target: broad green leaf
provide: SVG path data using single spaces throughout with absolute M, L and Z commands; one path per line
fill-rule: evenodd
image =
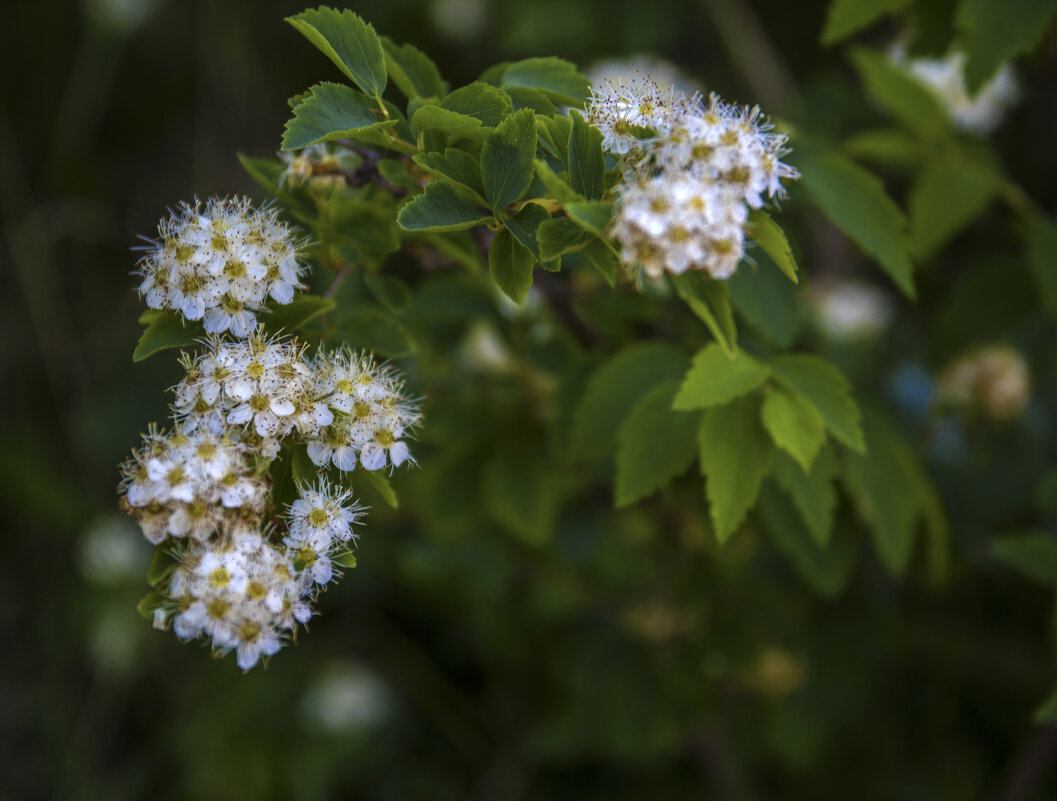
M 606 241 L 593 236 L 588 243 L 580 252 L 600 274 L 610 287 L 614 287 L 620 268 L 620 263 Z
M 814 460 L 826 440 L 825 425 L 821 415 L 811 403 L 801 397 L 779 389 L 767 393 L 762 408 L 762 422 L 777 446 L 790 454 L 800 464 L 804 471 L 809 471 Z
M 378 133 L 384 128 L 397 126 L 397 120 L 386 120 L 370 99 L 346 86 L 333 83 L 321 83 L 312 88 L 309 96 L 294 109 L 294 115 L 285 125 L 282 146 L 283 150 L 296 150 L 319 142 L 362 137 L 367 134 Z
M 1028 223 L 1026 236 L 1027 262 L 1037 285 L 1042 306 L 1052 317 L 1057 318 L 1057 224 L 1045 218 L 1035 218 Z
M 380 158 L 376 166 L 380 175 L 391 183 L 411 193 L 417 192 L 421 188 L 418 178 L 410 173 L 408 169 L 408 164 L 404 159 L 396 158 Z
M 793 254 L 783 230 L 766 212 L 757 209 L 751 211 L 749 219 L 751 237 L 790 281 L 798 284 L 797 267 Z
M 822 448 L 808 473 L 789 456 L 780 452 L 776 456 L 773 476 L 776 481 L 790 497 L 812 537 L 821 546 L 826 546 L 830 540 L 837 503 L 837 493 L 834 480 L 836 476 L 837 462 L 832 448 Z
M 477 242 L 470 232 L 463 231 L 456 232 L 427 234 L 424 238 L 434 248 L 453 262 L 462 265 L 475 274 L 484 267 L 483 255 Z
M 481 121 L 475 117 L 445 109 L 437 105 L 428 104 L 420 106 L 413 114 L 411 121 L 413 126 L 420 132 L 429 131 L 436 131 L 448 135 L 482 139 L 490 133 L 492 129 L 482 127 Z
M 551 539 L 560 499 L 560 487 L 553 466 L 539 458 L 504 454 L 495 457 L 486 463 L 482 477 L 482 496 L 486 513 L 521 542 L 533 546 L 543 546 Z
M 356 250 L 356 255 L 346 261 L 367 262 L 378 262 L 381 256 L 399 249 L 400 244 L 399 233 L 394 222 L 395 207 L 389 195 L 367 199 L 351 190 L 341 190 L 331 195 L 327 203 L 321 204 L 316 229 L 319 240 L 326 245 L 352 245 Z
M 825 46 L 830 46 L 855 33 L 871 25 L 884 14 L 898 12 L 910 4 L 913 0 L 832 0 L 829 6 L 825 23 L 821 36 L 821 43 Z
M 291 477 L 295 483 L 301 486 L 314 484 L 317 480 L 319 475 L 319 469 L 312 461 L 307 453 L 307 447 L 302 443 L 289 448 L 290 467 Z
M 888 55 L 866 48 L 860 47 L 852 49 L 852 60 L 870 97 L 890 115 L 910 130 L 926 137 L 944 137 L 952 133 L 949 117 L 933 93 L 901 66 L 896 64 Z
M 991 554 L 996 560 L 1028 577 L 1057 588 L 1057 538 L 1045 533 L 1034 533 L 1003 537 L 993 541 L 990 548 Z
M 489 248 L 488 257 L 489 271 L 496 285 L 517 304 L 523 303 L 532 284 L 532 273 L 536 260 L 532 253 L 515 239 L 508 229 L 504 228 L 494 238 Z
M 357 566 L 357 556 L 351 551 L 346 551 L 331 557 L 331 561 L 344 568 L 353 569 Z
M 568 253 L 580 251 L 590 243 L 595 237 L 572 220 L 565 218 L 544 219 L 539 225 L 536 232 L 541 259 L 548 261 Z
M 918 137 L 906 131 L 895 128 L 879 128 L 860 131 L 843 142 L 842 149 L 846 154 L 856 159 L 894 167 L 911 168 L 916 166 L 925 159 L 923 144 Z
M 916 255 L 923 260 L 930 258 L 946 243 L 983 213 L 999 189 L 999 179 L 989 166 L 976 159 L 963 156 L 954 156 L 931 161 L 919 175 L 910 192 L 908 207 L 910 218 L 912 239 Z
M 679 275 L 672 275 L 671 280 L 678 294 L 687 304 L 697 317 L 703 321 L 728 356 L 732 358 L 737 355 L 737 331 L 735 326 L 728 287 L 724 282 L 706 278 L 697 271 L 692 271 Z
M 582 107 L 584 99 L 590 88 L 590 83 L 576 68 L 573 63 L 553 57 L 527 59 L 509 64 L 502 73 L 501 87 L 521 87 L 541 90 L 557 103 L 578 107 Z
M 583 461 L 603 457 L 613 450 L 618 427 L 636 403 L 657 385 L 679 379 L 686 371 L 689 360 L 680 349 L 668 343 L 652 342 L 630 345 L 609 358 L 591 375 L 577 404 L 573 417 L 570 452 Z
M 673 408 L 679 410 L 696 409 L 725 404 L 760 387 L 770 374 L 770 367 L 741 350 L 732 360 L 719 345 L 710 344 L 696 354 L 675 398 Z
M 513 111 L 510 99 L 503 91 L 479 82 L 475 82 L 451 92 L 440 101 L 441 108 L 478 119 L 486 128 L 495 128 Z
M 386 310 L 392 313 L 400 312 L 408 307 L 412 301 L 412 292 L 406 283 L 395 276 L 384 273 L 367 272 L 364 276 L 364 284 L 372 294 Z
M 358 466 L 354 474 L 355 480 L 366 484 L 390 507 L 396 510 L 399 506 L 398 497 L 385 474 L 382 470 L 368 471 Z
M 275 306 L 274 311 L 262 318 L 267 328 L 273 331 L 283 331 L 287 333 L 292 333 L 316 317 L 334 308 L 336 304 L 333 299 L 310 295 L 298 295 L 288 304 Z
M 155 588 L 163 584 L 167 584 L 168 580 L 179 564 L 173 554 L 166 547 L 155 547 L 147 574 L 147 580 L 150 585 Z
M 155 610 L 161 608 L 167 603 L 167 599 L 162 595 L 155 591 L 150 591 L 137 603 L 136 608 L 137 612 L 144 618 L 148 620 L 153 620 Z
M 496 87 L 499 87 L 503 75 L 512 62 L 507 61 L 493 65 L 485 70 L 480 76 L 478 80 L 483 83 Z
M 410 333 L 400 322 L 390 315 L 380 310 L 360 309 L 344 315 L 337 321 L 333 335 L 333 341 L 344 343 L 356 349 L 369 350 L 389 358 L 398 358 L 410 355 L 418 349 Z
M 583 197 L 576 192 L 560 177 L 554 171 L 545 161 L 536 158 L 535 163 L 536 175 L 548 193 L 554 198 L 564 204 L 584 201 Z
M 534 172 L 537 139 L 534 120 L 534 111 L 524 109 L 509 116 L 485 139 L 481 155 L 481 172 L 485 195 L 492 209 L 499 212 L 520 198 L 531 184 Z
M 537 204 L 527 204 L 515 215 L 502 218 L 503 223 L 518 242 L 532 253 L 534 260 L 542 264 L 544 260 L 541 255 L 540 248 L 537 238 L 537 231 L 541 224 L 548 220 L 549 214 Z
M 381 37 L 388 75 L 403 94 L 409 98 L 426 97 L 440 97 L 447 93 L 447 87 L 433 61 L 419 49 L 410 44 L 399 46 L 387 37 Z
M 1057 722 L 1057 688 L 1055 688 L 1047 698 L 1036 708 L 1033 718 L 1034 722 L 1038 725 L 1051 725 Z
M 753 255 L 757 263 L 755 269 L 744 264 L 726 283 L 734 311 L 772 342 L 786 349 L 792 345 L 802 325 L 802 305 L 795 288 L 779 270 L 766 253 L 757 253 Z
M 488 221 L 492 217 L 487 212 L 475 206 L 458 190 L 443 181 L 433 181 L 425 186 L 424 191 L 401 208 L 397 216 L 397 223 L 406 231 L 437 232 L 462 230 Z
M 915 531 L 918 521 L 925 522 L 925 486 L 931 483 L 919 464 L 913 451 L 895 431 L 872 419 L 866 430 L 867 455 L 847 452 L 841 476 L 860 516 L 867 525 L 881 561 L 892 574 L 899 575 L 906 570 L 913 548 Z
M 840 441 L 853 450 L 862 453 L 865 448 L 861 424 L 861 413 L 851 394 L 851 385 L 841 372 L 831 364 L 817 356 L 805 354 L 786 354 L 771 360 L 771 368 L 780 381 L 812 405 L 820 414 L 828 430 Z
M 568 142 L 570 134 L 571 123 L 568 117 L 558 115 L 556 116 L 541 116 L 536 118 L 537 133 L 541 139 L 549 145 L 555 157 L 564 165 L 568 165 Z
M 206 334 L 200 322 L 186 321 L 177 311 L 165 310 L 149 314 L 149 324 L 140 337 L 132 356 L 134 362 L 139 362 L 162 350 L 189 346 L 204 338 Z M 141 320 L 148 319 L 148 315 L 144 315 Z
M 962 0 L 958 8 L 955 22 L 962 34 L 961 44 L 967 55 L 965 78 L 968 90 L 973 95 L 992 76 L 1000 65 L 1030 51 L 1039 43 L 1049 27 L 1057 10 L 1057 0 L 1004 0 L 998 3 L 991 0 Z
M 381 40 L 370 25 L 352 11 L 346 10 L 339 11 L 325 7 L 315 8 L 285 19 L 321 51 L 349 78 L 365 92 L 373 97 L 380 96 L 387 85 L 386 63 Z
M 759 510 L 764 529 L 775 548 L 786 557 L 797 574 L 822 597 L 835 598 L 847 584 L 853 564 L 854 554 L 854 543 L 846 537 L 824 546 L 813 538 L 800 520 L 788 501 L 769 481 L 763 488 L 760 495 Z
M 868 171 L 836 152 L 811 149 L 799 149 L 798 166 L 802 174 L 801 184 L 814 201 L 832 222 L 860 246 L 865 253 L 874 258 L 908 297 L 914 297 L 910 243 L 907 233 L 907 221 L 901 210 L 887 194 L 881 181 Z
M 484 206 L 486 202 L 484 198 L 484 188 L 481 180 L 479 159 L 464 151 L 454 148 L 447 148 L 443 154 L 436 152 L 418 154 L 413 157 L 414 162 L 427 170 L 435 176 L 456 186 L 470 196 L 470 198 Z
M 616 507 L 625 506 L 651 494 L 688 469 L 693 461 L 695 453 L 694 435 L 700 421 L 700 415 L 672 410 L 672 402 L 678 389 L 678 382 L 672 381 L 656 387 L 636 403 L 620 426 L 617 435 L 615 502 Z
M 302 194 L 290 191 L 282 186 L 282 176 L 285 170 L 281 163 L 273 159 L 259 159 L 250 157 L 242 153 L 238 153 L 237 158 L 249 176 L 260 186 L 277 199 L 295 216 L 304 221 L 310 222 L 318 215 L 315 205 Z
M 569 183 L 572 190 L 592 201 L 601 200 L 605 187 L 605 162 L 602 147 L 602 135 L 600 130 L 587 122 L 579 112 L 571 110 L 569 115 L 571 123 L 568 147 L 569 157 Z
M 752 394 L 739 398 L 725 405 L 711 407 L 706 411 L 698 431 L 698 441 L 701 471 L 706 478 L 706 495 L 709 501 L 714 531 L 720 544 L 724 543 L 734 534 L 757 499 L 763 479 L 771 472 L 776 448 L 760 422 L 760 400 Z
M 582 227 L 599 237 L 605 238 L 605 231 L 610 221 L 612 214 L 612 204 L 604 201 L 586 201 L 582 202 L 570 202 L 565 204 L 566 211 L 571 219 L 575 221 Z
M 508 86 L 503 88 L 511 100 L 515 111 L 528 107 L 540 115 L 552 116 L 559 113 L 558 109 L 545 93 L 536 89 Z

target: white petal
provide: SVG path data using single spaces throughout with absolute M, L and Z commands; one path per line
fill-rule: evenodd
M 385 451 L 376 443 L 370 442 L 364 445 L 360 455 L 360 460 L 363 467 L 368 470 L 376 470 L 384 466 L 386 458 Z
M 315 465 L 321 467 L 326 465 L 330 458 L 331 454 L 331 448 L 324 442 L 318 440 L 314 440 L 307 443 L 307 452 L 310 458 Z
M 336 449 L 333 454 L 333 463 L 339 470 L 346 471 L 351 471 L 355 468 L 356 460 L 356 453 L 354 449 L 348 446 L 344 446 Z
M 397 441 L 390 447 L 390 457 L 393 464 L 397 466 L 401 465 L 409 456 L 409 449 L 407 444 L 402 441 Z

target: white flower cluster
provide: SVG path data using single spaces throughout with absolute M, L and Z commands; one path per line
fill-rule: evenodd
M 893 60 L 904 67 L 927 88 L 931 91 L 945 109 L 957 128 L 981 136 L 989 135 L 1001 122 L 1008 108 L 1018 99 L 1018 87 L 1015 75 L 1009 64 L 1003 64 L 989 80 L 971 97 L 968 91 L 964 79 L 965 53 L 954 50 L 942 58 L 908 58 L 902 48 L 897 48 L 892 51 Z
M 377 364 L 371 356 L 344 349 L 307 356 L 305 346 L 293 339 L 267 336 L 259 328 L 240 341 L 209 337 L 202 353 L 181 358 L 186 374 L 176 388 L 173 409 L 177 430 L 173 433 L 148 432 L 142 445 L 122 467 L 122 507 L 137 520 L 146 538 L 155 545 L 165 544 L 178 561 L 174 573 L 154 586 L 162 599 L 152 605 L 156 626 L 164 628 L 170 620 L 180 639 L 206 637 L 219 652 L 236 651 L 238 665 L 247 671 L 263 656 L 273 655 L 310 617 L 314 596 L 339 574 L 336 564 L 347 564 L 355 539 L 353 528 L 364 511 L 347 490 L 328 481 L 322 471 L 331 463 L 347 472 L 359 464 L 368 471 L 413 462 L 404 438 L 420 419 L 417 406 L 404 396 L 402 383 L 393 368 Z M 306 448 L 319 469 L 315 485 L 300 484 L 300 496 L 280 517 L 274 509 L 268 468 L 284 444 Z
M 605 83 L 588 102 L 589 119 L 603 132 L 603 147 L 622 158 L 624 176 L 618 190 L 613 236 L 621 243 L 624 262 L 641 267 L 651 277 L 702 269 L 718 280 L 732 276 L 743 257 L 749 208 L 762 208 L 765 197 L 784 197 L 783 180 L 798 178 L 800 173 L 780 160 L 787 152 L 785 135 L 773 133 L 758 108 L 729 105 L 713 94 L 706 105 L 699 96 L 685 97 L 672 90 L 663 93 L 650 80 L 640 79 L 626 83 Z
M 122 467 L 122 489 L 126 511 L 135 517 L 148 541 L 157 545 L 169 536 L 203 541 L 211 538 L 221 526 L 239 530 L 258 525 L 266 508 L 267 484 L 251 467 L 247 447 L 231 438 L 226 432 L 193 431 L 188 434 L 167 434 L 151 431 L 144 438 L 144 443 Z
M 295 290 L 304 288 L 301 278 L 306 268 L 299 258 L 303 245 L 290 227 L 278 220 L 277 210 L 268 206 L 254 207 L 248 198 L 212 198 L 204 205 L 183 203 L 159 224 L 159 238 L 153 242 L 140 262 L 139 273 L 143 279 L 138 289 L 150 309 L 172 309 L 191 321 L 201 320 L 206 332 L 213 333 L 228 331 L 237 338 L 249 336 L 256 328 L 256 313 L 262 311 L 268 296 L 281 305 L 293 300 Z

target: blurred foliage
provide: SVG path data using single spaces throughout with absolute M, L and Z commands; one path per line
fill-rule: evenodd
M 903 484 L 878 482 L 875 462 L 842 462 L 840 502 L 815 497 L 796 465 L 776 462 L 756 515 L 719 547 L 698 475 L 684 475 L 651 499 L 613 511 L 613 444 L 602 438 L 594 462 L 581 458 L 577 405 L 597 367 L 627 339 L 706 340 L 706 328 L 672 332 L 657 297 L 624 289 L 570 300 L 599 340 L 588 358 L 566 330 L 512 310 L 471 274 L 448 269 L 415 280 L 413 296 L 354 274 L 335 298 L 351 319 L 330 322 L 396 358 L 426 402 L 418 470 L 393 478 L 403 503 L 396 511 L 365 491 L 372 510 L 354 571 L 324 596 L 310 637 L 249 676 L 148 628 L 135 612 L 150 549 L 115 511 L 116 465 L 148 421 L 166 418 L 164 387 L 180 377 L 172 351 L 132 364 L 142 308 L 130 287 L 136 235 L 152 232 L 166 205 L 194 196 L 259 191 L 234 154 L 266 160 L 278 149 L 290 98 L 334 71 L 281 20 L 303 2 L 88 0 L 79 4 L 17 4 L 5 11 L 0 129 L 4 409 L 10 422 L 0 437 L 0 492 L 7 522 L 0 571 L 0 632 L 7 647 L 0 687 L 0 799 L 679 798 L 1049 799 L 1057 794 L 1054 669 L 1057 504 L 1054 243 L 1057 56 L 1053 35 L 1041 36 L 1054 4 L 1017 0 L 1021 24 L 998 24 L 990 1 L 815 3 L 659 0 L 655 3 L 447 0 L 366 4 L 356 9 L 383 34 L 427 51 L 456 86 L 499 61 L 551 54 L 585 65 L 599 58 L 651 52 L 672 61 L 703 86 L 776 113 L 795 130 L 791 162 L 806 172 L 783 214 L 807 294 L 851 276 L 882 286 L 895 315 L 879 337 L 841 341 L 790 308 L 787 284 L 764 254 L 755 254 L 763 294 L 730 284 L 742 347 L 757 354 L 790 347 L 812 350 L 841 367 L 865 411 L 867 445 L 894 432 L 879 456 Z M 908 89 L 877 54 L 907 28 L 911 52 L 942 53 L 955 35 L 980 44 L 968 62 L 979 77 L 1002 58 L 1018 56 L 1022 99 L 988 144 L 951 130 L 928 97 Z M 1012 344 L 1031 368 L 1032 399 L 1019 417 L 1002 422 L 936 406 L 943 370 L 971 346 Z M 898 296 L 910 269 L 828 198 L 852 183 L 882 228 L 905 223 L 917 300 Z M 411 280 L 416 266 L 406 253 L 387 260 L 385 275 Z M 586 263 L 573 280 L 599 281 Z M 820 455 L 813 470 L 838 471 Z

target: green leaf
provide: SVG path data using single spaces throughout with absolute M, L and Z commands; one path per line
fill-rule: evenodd
M 512 86 L 503 88 L 511 100 L 515 111 L 525 108 L 530 108 L 538 114 L 551 116 L 559 113 L 558 109 L 545 93 L 539 90 Z
M 541 258 L 547 262 L 568 253 L 580 251 L 596 238 L 571 219 L 565 218 L 544 219 L 539 225 L 536 233 Z
M 545 161 L 536 158 L 535 163 L 536 174 L 548 194 L 563 204 L 574 203 L 585 199 L 576 192 L 560 177 L 554 171 Z
M 754 257 L 757 262 L 755 270 L 742 266 L 726 283 L 734 310 L 746 321 L 771 341 L 783 348 L 789 348 L 794 342 L 802 324 L 801 305 L 796 289 L 779 270 L 766 253 L 757 253 Z
M 179 563 L 171 552 L 163 547 L 155 547 L 147 573 L 147 581 L 151 586 L 156 588 L 160 585 L 167 582 L 169 578 L 176 569 Z
M 680 379 L 687 368 L 689 360 L 681 350 L 669 343 L 654 342 L 631 345 L 618 352 L 601 365 L 589 378 L 573 414 L 570 451 L 583 460 L 601 458 L 613 450 L 618 427 L 636 403 L 647 393 L 659 384 Z
M 687 304 L 697 317 L 706 324 L 713 336 L 729 357 L 734 358 L 737 353 L 737 331 L 735 326 L 728 287 L 724 282 L 710 279 L 703 276 L 696 270 L 679 275 L 672 275 L 671 280 L 678 294 Z
M 517 304 L 523 303 L 532 284 L 532 274 L 536 259 L 530 251 L 517 241 L 508 229 L 504 228 L 493 239 L 488 252 L 489 271 L 496 285 Z
M 440 101 L 441 108 L 478 119 L 486 128 L 495 129 L 513 110 L 510 98 L 502 91 L 484 83 L 474 82 L 451 92 Z
M 821 415 L 812 404 L 797 395 L 777 389 L 766 394 L 762 409 L 762 422 L 776 445 L 790 454 L 800 464 L 804 471 L 809 471 L 815 457 L 825 442 L 826 437 L 824 422 Z
M 830 46 L 855 33 L 869 26 L 884 14 L 897 12 L 909 5 L 912 0 L 831 0 L 820 41 L 825 46 Z
M 553 466 L 534 456 L 502 454 L 485 463 L 482 480 L 482 494 L 486 513 L 519 541 L 532 546 L 543 546 L 551 540 L 560 499 L 558 477 L 553 471 Z
M 569 115 L 571 123 L 568 147 L 569 173 L 569 183 L 573 191 L 592 201 L 601 200 L 605 187 L 605 162 L 602 147 L 602 135 L 600 130 L 587 122 L 579 112 L 571 110 Z
M 859 160 L 875 162 L 882 165 L 909 168 L 915 167 L 924 159 L 922 143 L 917 136 L 900 129 L 892 128 L 880 128 L 860 131 L 844 141 L 842 148 L 847 155 Z
M 739 352 L 735 358 L 731 359 L 719 345 L 710 344 L 696 354 L 675 398 L 673 408 L 679 410 L 696 409 L 725 404 L 760 387 L 771 373 L 769 367 L 743 351 Z
M 760 400 L 752 394 L 739 398 L 725 405 L 712 407 L 706 411 L 698 432 L 698 442 L 702 475 L 706 476 L 706 493 L 710 506 L 714 531 L 720 544 L 725 543 L 735 532 L 757 499 L 763 479 L 771 472 L 776 448 L 760 422 Z
M 386 120 L 367 97 L 346 86 L 333 83 L 322 83 L 313 87 L 308 98 L 294 109 L 294 116 L 286 123 L 281 145 L 284 150 L 296 150 L 319 142 L 361 137 L 366 134 L 374 133 L 397 124 L 396 120 Z
M 440 97 L 447 93 L 447 88 L 436 66 L 430 58 L 419 49 L 410 44 L 399 46 L 387 37 L 381 37 L 382 46 L 384 51 L 386 69 L 389 76 L 403 94 L 410 99 L 421 97 Z
M 760 493 L 759 512 L 765 532 L 773 545 L 789 562 L 797 574 L 819 595 L 826 598 L 836 597 L 844 589 L 850 577 L 854 556 L 854 543 L 846 537 L 827 546 L 819 544 L 809 533 L 791 507 L 788 500 L 768 481 Z
M 790 497 L 814 541 L 823 547 L 827 545 L 832 534 L 835 510 L 837 506 L 837 493 L 834 481 L 838 465 L 831 448 L 823 448 L 816 457 L 810 471 L 806 472 L 789 455 L 779 452 L 776 456 L 773 476 L 775 480 Z
M 610 287 L 614 287 L 620 268 L 620 263 L 607 242 L 594 236 L 582 250 L 582 254 L 600 274 Z
M 521 87 L 541 90 L 556 103 L 579 107 L 583 106 L 584 99 L 590 88 L 590 83 L 576 68 L 573 63 L 554 57 L 527 59 L 509 64 L 502 73 L 501 84 L 502 88 L 513 87 Z
M 852 49 L 852 60 L 870 97 L 890 115 L 910 130 L 922 136 L 937 138 L 951 135 L 952 130 L 948 115 L 933 93 L 903 67 L 895 63 L 889 56 L 867 48 L 860 47 Z
M 612 214 L 612 204 L 604 201 L 586 201 L 582 202 L 570 202 L 565 204 L 567 215 L 582 227 L 599 237 L 605 239 L 605 231 L 610 221 Z
M 396 510 L 399 506 L 399 500 L 389 480 L 382 470 L 368 471 L 358 466 L 354 474 L 356 481 L 362 480 L 390 507 Z
M 1057 318 L 1057 224 L 1045 218 L 1035 218 L 1029 222 L 1026 235 L 1027 262 L 1037 285 L 1042 306 L 1052 317 Z
M 749 221 L 751 237 L 770 258 L 783 274 L 794 284 L 798 283 L 796 262 L 784 232 L 780 226 L 765 212 L 759 209 L 755 209 L 750 212 Z
M 1030 578 L 1057 588 L 1057 538 L 1045 533 L 1033 533 L 1005 537 L 992 541 L 990 549 L 993 558 L 1010 568 Z
M 132 358 L 134 362 L 139 362 L 162 350 L 190 346 L 207 336 L 200 322 L 187 321 L 177 312 L 169 310 L 155 312 L 150 316 L 148 326 L 141 335 L 134 350 Z
M 288 304 L 276 306 L 273 312 L 262 319 L 270 330 L 292 333 L 314 318 L 336 307 L 334 299 L 310 295 L 298 295 Z
M 389 195 L 368 199 L 351 190 L 341 190 L 331 195 L 326 203 L 320 205 L 316 232 L 320 241 L 330 246 L 348 245 L 354 248 L 356 254 L 344 261 L 365 262 L 380 262 L 382 256 L 398 249 L 400 245 L 399 233 L 394 222 L 395 205 Z
M 502 218 L 503 223 L 518 242 L 532 253 L 534 260 L 539 263 L 546 261 L 542 258 L 537 238 L 537 231 L 541 224 L 548 220 L 549 214 L 537 204 L 526 204 L 515 216 Z
M 412 292 L 406 283 L 395 276 L 384 273 L 367 272 L 364 276 L 364 284 L 372 294 L 386 310 L 392 313 L 400 312 L 408 307 L 412 301 Z
M 302 12 L 285 20 L 289 23 L 330 59 L 341 71 L 365 92 L 373 97 L 381 95 L 387 85 L 386 62 L 381 41 L 371 25 L 349 10 L 338 11 L 325 7 Z
M 821 415 L 827 429 L 840 441 L 853 450 L 861 453 L 865 450 L 860 411 L 851 394 L 851 384 L 837 368 L 817 356 L 805 354 L 787 354 L 771 360 L 771 367 L 775 375 L 790 389 L 812 405 Z
M 418 154 L 413 157 L 414 162 L 427 170 L 436 177 L 450 183 L 464 192 L 472 199 L 483 206 L 487 204 L 484 198 L 484 188 L 481 180 L 479 159 L 462 150 L 448 147 L 443 154 L 437 152 Z
M 150 591 L 137 603 L 136 610 L 142 617 L 148 620 L 153 620 L 155 610 L 161 608 L 167 603 L 167 599 L 162 595 L 155 591 Z
M 314 484 L 319 478 L 319 469 L 312 461 L 308 455 L 306 445 L 302 443 L 289 447 L 290 469 L 291 477 L 296 484 L 301 486 Z
M 827 217 L 879 264 L 908 297 L 914 297 L 910 243 L 906 233 L 907 222 L 901 210 L 887 194 L 881 181 L 874 175 L 838 153 L 811 148 L 799 150 L 798 166 L 802 174 L 801 184 Z
M 433 181 L 425 186 L 423 192 L 412 199 L 401 208 L 397 216 L 397 222 L 402 229 L 409 231 L 435 232 L 463 230 L 490 220 L 492 216 L 475 206 L 458 190 L 443 181 Z
M 913 549 L 915 530 L 918 521 L 927 522 L 925 501 L 930 482 L 918 463 L 913 451 L 894 430 L 873 420 L 866 430 L 867 455 L 847 452 L 841 476 L 861 518 L 868 526 L 878 555 L 887 569 L 896 576 L 905 572 Z
M 965 78 L 968 91 L 973 95 L 993 75 L 999 66 L 1033 49 L 1042 39 L 1050 25 L 1057 7 L 1057 0 L 1004 0 L 998 3 L 991 0 L 962 0 L 957 10 L 955 22 L 962 34 L 962 45 L 968 57 L 965 69 Z
M 537 137 L 534 120 L 534 111 L 523 109 L 506 118 L 486 139 L 482 148 L 481 161 L 481 172 L 485 195 L 492 209 L 499 212 L 520 198 L 531 184 L 534 172 Z
M 536 118 L 537 133 L 541 140 L 549 146 L 553 155 L 564 165 L 568 165 L 568 143 L 571 127 L 571 123 L 568 117 L 559 115 L 554 117 L 541 116 Z
M 336 325 L 336 330 L 333 337 L 336 342 L 347 344 L 356 349 L 370 350 L 377 354 L 392 358 L 400 358 L 413 354 L 418 348 L 410 333 L 400 322 L 390 315 L 379 310 L 361 309 L 342 316 Z
M 1057 723 L 1057 687 L 1051 693 L 1039 706 L 1035 711 L 1033 721 L 1039 725 L 1045 725 Z
M 473 273 L 479 272 L 484 265 L 483 258 L 479 245 L 471 234 L 465 231 L 427 234 L 424 238 L 434 248 L 453 262 L 463 266 Z
M 411 120 L 413 126 L 420 132 L 435 131 L 448 135 L 482 139 L 489 135 L 491 129 L 482 126 L 481 121 L 475 117 L 445 109 L 437 105 L 428 104 L 419 107 L 413 114 Z
M 354 552 L 350 551 L 346 551 L 331 557 L 331 561 L 342 567 L 349 569 L 354 569 L 357 565 L 357 558 Z
M 999 189 L 999 179 L 989 166 L 974 158 L 955 155 L 950 157 L 932 160 L 918 176 L 910 193 L 909 205 L 912 239 L 916 255 L 923 260 L 930 258 L 950 240 L 984 212 Z
M 700 421 L 700 415 L 672 410 L 672 402 L 678 389 L 678 381 L 671 381 L 656 387 L 636 403 L 620 426 L 617 435 L 615 502 L 617 507 L 625 506 L 651 494 L 688 469 L 695 456 L 694 434 Z

